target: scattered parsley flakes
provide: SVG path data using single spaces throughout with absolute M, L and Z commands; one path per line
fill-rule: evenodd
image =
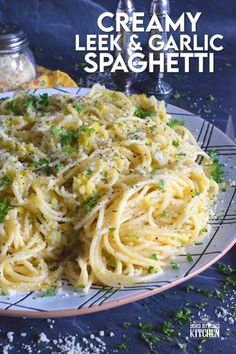
M 190 323 L 190 314 L 192 314 L 192 311 L 188 308 L 185 307 L 176 312 L 174 316 L 174 320 L 178 323 L 184 325 L 182 324 L 186 324 Z
M 128 344 L 126 340 L 125 342 L 119 343 L 116 345 L 116 348 L 122 350 L 129 352 L 128 351 Z
M 194 286 L 190 285 L 188 285 L 185 289 L 187 293 L 188 293 L 193 290 L 194 290 Z
M 164 321 L 164 322 L 161 327 L 161 330 L 163 334 L 162 339 L 166 340 L 170 342 L 171 342 L 173 338 L 175 335 L 174 329 L 172 324 L 170 322 Z
M 215 97 L 211 94 L 205 97 L 205 99 L 209 101 L 214 101 L 215 99 Z
M 63 168 L 63 164 L 59 163 L 55 166 L 57 172 L 60 172 Z
M 167 214 L 167 213 L 164 209 L 163 211 L 159 213 L 160 218 L 161 217 L 165 217 Z
M 119 154 L 116 152 L 114 152 L 113 157 L 119 157 Z
M 0 199 L 0 222 L 1 224 L 4 220 L 9 210 L 12 208 L 8 199 L 6 198 L 2 198 L 4 199 Z
M 172 141 L 172 145 L 177 148 L 178 146 L 179 148 L 180 143 L 178 139 L 176 139 Z
M 83 124 L 82 131 L 88 134 L 92 134 L 95 130 L 95 128 L 84 125 Z
M 186 153 L 181 152 L 176 155 L 179 157 L 185 157 L 186 155 Z
M 177 341 L 177 344 L 180 349 L 184 351 L 185 351 L 187 347 L 187 343 L 184 343 Z
M 175 94 L 172 95 L 172 97 L 176 100 L 178 100 L 186 98 L 186 94 L 182 93 L 178 91 L 176 91 Z
M 156 112 L 154 111 L 148 111 L 141 108 L 139 108 L 134 112 L 134 116 L 138 117 L 142 119 L 144 119 L 148 117 L 152 117 L 156 115 Z
M 163 179 L 160 179 L 159 184 L 158 186 L 160 190 L 163 190 L 164 189 L 164 185 L 165 183 Z
M 158 261 L 158 259 L 156 253 L 152 253 L 154 254 L 151 254 L 150 258 L 156 261 Z
M 46 93 L 44 93 L 38 96 L 32 96 L 36 98 L 36 106 L 48 106 L 49 104 L 49 95 Z
M 151 174 L 152 176 L 156 174 L 158 170 L 157 166 L 156 168 L 155 166 L 153 169 L 152 167 Z
M 87 176 L 91 176 L 93 172 L 94 171 L 90 168 L 88 168 L 86 172 Z
M 75 108 L 77 112 L 77 113 L 81 113 L 81 111 L 82 111 L 84 107 L 84 103 L 82 102 L 77 102 L 76 106 L 75 107 Z
M 130 327 L 131 323 L 129 322 L 123 322 L 122 326 L 124 326 L 122 327 L 126 329 Z
M 177 263 L 173 261 L 171 261 L 170 264 L 172 268 L 173 269 L 175 270 L 179 269 L 179 265 Z
M 143 330 L 152 330 L 152 326 L 153 327 L 151 323 L 149 322 L 142 322 L 144 323 L 139 322 L 138 325 L 139 328 Z
M 198 196 L 202 193 L 196 188 L 194 191 L 193 195 L 195 196 L 193 197 Z
M 232 269 L 230 265 L 226 265 L 222 263 L 217 263 L 216 266 L 217 270 L 223 274 L 227 275 L 231 275 L 232 273 L 236 271 L 236 270 Z
M 1 187 L 5 188 L 13 182 L 13 178 L 12 177 L 8 175 L 4 175 L 0 181 L 0 187 Z
M 149 266 L 147 270 L 148 270 L 148 273 L 153 273 L 154 267 L 155 266 Z
M 167 123 L 167 125 L 172 128 L 173 128 L 177 126 L 184 126 L 184 122 L 183 120 L 173 119 Z
M 73 152 L 73 150 L 72 145 L 76 143 L 77 141 L 78 133 L 78 129 L 74 130 L 68 131 L 63 128 L 57 128 L 55 127 L 51 129 L 53 135 L 60 141 L 61 145 L 65 147 L 65 151 L 69 153 Z
M 218 152 L 216 150 L 212 150 L 208 153 L 210 157 L 212 162 L 211 169 L 211 176 L 215 182 L 220 183 L 223 181 L 223 173 L 222 166 L 219 161 L 216 157 Z
M 94 207 L 97 203 L 98 202 L 98 198 L 96 195 L 94 196 L 89 199 L 84 203 L 84 207 L 87 212 L 90 212 Z
M 141 337 L 150 348 L 151 350 L 155 344 L 161 340 L 156 336 L 154 335 L 150 332 L 141 332 Z
M 112 234 L 116 229 L 115 227 L 110 227 L 109 230 Z
M 186 256 L 186 260 L 189 262 L 192 262 L 193 260 L 193 259 L 192 255 L 188 252 Z
M 149 128 L 152 132 L 157 128 L 157 125 L 154 125 Z
M 195 307 L 201 310 L 207 306 L 207 302 L 201 302 L 203 303 L 199 303 L 195 304 Z
M 51 297 L 56 295 L 57 290 L 54 288 L 50 288 L 52 289 L 49 289 L 42 294 L 42 297 Z
M 38 160 L 39 161 L 34 162 L 34 167 L 40 170 L 44 173 L 48 175 L 50 175 L 52 169 L 51 168 L 49 164 L 50 162 L 46 158 L 42 157 Z
M 15 115 L 19 115 L 20 113 L 20 111 L 17 105 L 17 104 L 16 100 L 13 100 L 7 103 L 7 108 L 12 111 Z

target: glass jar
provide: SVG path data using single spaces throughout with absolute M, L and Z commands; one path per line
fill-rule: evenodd
M 6 23 L 7 24 L 0 23 L 0 92 L 3 92 L 13 90 L 17 88 L 22 84 L 29 81 L 33 80 L 36 76 L 35 61 L 33 55 L 28 46 L 28 38 L 25 32 L 18 25 L 14 24 Z

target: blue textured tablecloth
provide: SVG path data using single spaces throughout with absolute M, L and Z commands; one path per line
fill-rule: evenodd
M 224 352 L 228 354 L 236 353 L 236 326 L 229 317 L 221 318 L 216 318 L 216 311 L 220 312 L 227 308 L 227 304 L 235 307 L 235 294 L 230 300 L 227 296 L 224 302 L 217 298 L 199 294 L 194 290 L 186 293 L 186 286 L 190 284 L 197 288 L 213 290 L 221 288 L 221 280 L 226 277 L 222 275 L 213 266 L 190 281 L 167 291 L 167 295 L 159 294 L 141 301 L 100 313 L 76 317 L 56 319 L 54 324 L 42 319 L 16 319 L 5 317 L 0 318 L 0 347 L 10 343 L 5 334 L 10 331 L 14 331 L 14 348 L 8 352 L 15 353 L 28 353 L 27 346 L 36 340 L 39 333 L 44 332 L 51 339 L 58 339 L 59 333 L 66 334 L 78 335 L 77 341 L 92 334 L 98 334 L 100 330 L 105 331 L 105 337 L 101 337 L 106 343 L 106 353 L 111 353 L 115 351 L 125 352 L 121 349 L 115 349 L 117 344 L 125 342 L 129 353 L 143 354 L 148 353 L 195 353 Z M 236 125 L 236 48 L 236 0 L 219 0 L 188 0 L 171 1 L 171 10 L 174 17 L 185 11 L 202 11 L 201 33 L 222 33 L 225 37 L 224 41 L 225 51 L 217 53 L 216 64 L 216 72 L 212 74 L 199 74 L 193 71 L 188 75 L 169 75 L 169 81 L 175 90 L 185 94 L 185 98 L 179 99 L 169 98 L 169 102 L 200 114 L 207 119 L 232 136 L 233 132 L 232 121 Z M 82 69 L 79 63 L 84 60 L 74 51 L 74 33 L 97 33 L 95 18 L 100 12 L 106 10 L 114 11 L 117 1 L 66 0 L 45 1 L 15 0 L 0 0 L 0 20 L 20 23 L 28 32 L 38 63 L 51 68 L 62 68 L 79 81 Z M 165 320 L 174 323 L 173 318 L 175 312 L 183 307 L 189 307 L 193 313 L 195 319 L 197 319 L 199 310 L 194 304 L 206 302 L 205 311 L 212 319 L 220 323 L 221 338 L 207 340 L 201 347 L 199 339 L 186 339 L 189 335 L 189 324 L 177 325 L 173 327 L 181 333 L 179 343 L 187 343 L 186 350 L 180 348 L 175 339 L 173 343 L 163 340 L 150 350 L 141 337 L 141 331 L 138 327 L 138 322 L 151 322 L 154 327 L 159 327 Z M 234 247 L 221 261 L 236 269 L 236 252 Z M 44 343 L 35 345 L 31 352 L 52 353 L 54 349 L 47 349 Z M 149 1 L 135 1 L 137 11 L 148 10 Z M 209 101 L 204 98 L 211 94 L 215 97 L 214 101 Z M 121 327 L 123 322 L 130 322 L 130 326 L 126 328 Z M 96 74 L 94 78 L 90 77 L 89 82 L 97 79 Z M 21 336 L 22 332 L 27 332 L 26 338 Z M 109 332 L 114 332 L 114 336 L 110 337 Z M 26 350 L 21 346 L 26 343 Z M 105 82 L 109 85 L 109 79 Z

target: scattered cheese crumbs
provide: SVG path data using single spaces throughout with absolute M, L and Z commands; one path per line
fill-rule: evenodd
M 13 342 L 14 336 L 13 338 L 14 332 L 9 332 L 7 333 L 7 337 L 9 341 L 9 342 Z
M 105 335 L 104 331 L 99 331 L 99 335 L 103 337 Z
M 42 334 L 41 332 L 38 338 L 38 343 L 46 343 L 50 342 L 50 341 L 45 334 L 45 333 L 42 332 Z

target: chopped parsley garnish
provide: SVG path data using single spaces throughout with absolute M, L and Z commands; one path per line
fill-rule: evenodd
M 114 152 L 113 157 L 119 157 L 119 154 L 116 152 Z
M 190 285 L 189 285 L 185 288 L 187 293 L 188 293 L 193 290 L 194 290 L 194 286 Z
M 54 288 L 50 288 L 52 289 L 49 289 L 42 294 L 42 297 L 51 297 L 56 295 L 57 290 Z
M 160 179 L 159 184 L 158 186 L 160 190 L 163 190 L 164 189 L 164 185 L 165 183 L 163 179 Z
M 138 117 L 142 119 L 144 119 L 148 117 L 152 117 L 156 115 L 156 112 L 154 111 L 148 111 L 141 108 L 139 108 L 135 111 L 134 116 Z
M 184 126 L 184 121 L 182 120 L 174 119 L 170 121 L 166 124 L 170 127 L 173 128 L 177 126 Z
M 18 108 L 16 100 L 11 100 L 13 101 L 8 102 L 7 107 L 9 109 L 16 115 L 19 115 L 21 113 L 19 107 Z
M 157 125 L 154 125 L 150 127 L 150 130 L 153 132 L 157 127 Z
M 170 264 L 172 268 L 172 269 L 176 270 L 180 267 L 179 266 L 176 262 L 172 261 L 171 260 Z
M 48 106 L 49 104 L 49 95 L 46 93 L 42 93 L 44 94 L 37 96 L 39 97 L 35 96 L 37 101 L 36 100 L 37 104 L 37 105 L 41 106 L 39 105 Z
M 185 307 L 175 313 L 174 320 L 178 323 L 184 325 L 182 324 L 186 324 L 190 322 L 190 314 L 193 312 L 188 308 Z
M 185 351 L 187 347 L 187 343 L 182 343 L 178 341 L 177 340 L 177 344 L 180 349 Z
M 212 161 L 211 170 L 211 176 L 215 182 L 220 183 L 223 181 L 223 173 L 222 166 L 219 161 L 216 157 L 217 155 L 217 151 L 215 150 L 213 150 L 209 152 L 209 155 Z
M 0 181 L 0 187 L 3 187 L 4 188 L 11 184 L 13 182 L 13 178 L 11 176 L 5 175 L 5 177 L 4 175 Z
M 154 267 L 155 266 L 149 266 L 148 269 L 148 273 L 153 273 Z
M 186 155 L 186 153 L 181 152 L 176 155 L 179 157 L 185 157 Z
M 194 196 L 199 196 L 201 193 L 197 188 L 194 190 Z
M 226 265 L 222 263 L 217 263 L 216 266 L 217 270 L 223 274 L 227 275 L 231 275 L 235 270 L 236 272 L 236 270 L 232 269 L 230 265 Z
M 63 147 L 64 145 L 64 148 L 67 153 L 71 153 L 74 151 L 72 146 L 77 142 L 78 133 L 78 129 L 74 130 L 68 131 L 63 128 L 52 128 L 52 133 L 60 142 Z
M 122 327 L 126 329 L 130 327 L 131 323 L 129 322 L 123 322 L 122 326 L 124 326 Z
M 140 322 L 139 321 L 138 326 L 139 328 L 143 330 L 151 330 L 153 326 L 152 325 L 150 322 L 142 322 L 144 323 Z
M 127 341 L 120 343 L 116 345 L 116 348 L 119 349 L 123 350 L 128 352 L 128 346 Z
M 178 91 L 176 91 L 175 94 L 172 95 L 172 97 L 176 100 L 178 100 L 186 98 L 186 95 L 185 94 Z
M 172 141 L 172 145 L 177 148 L 177 146 L 178 148 L 180 144 L 178 139 Z
M 167 214 L 167 213 L 164 209 L 163 211 L 159 213 L 160 218 L 161 217 L 165 217 Z
M 38 161 L 34 163 L 35 168 L 39 169 L 43 172 L 48 175 L 50 174 L 52 169 L 51 168 L 49 164 L 50 163 L 50 161 L 43 157 L 38 160 Z
M 164 339 L 170 342 L 172 341 L 174 332 L 173 325 L 169 322 L 164 321 L 164 322 L 161 327 L 161 331 L 163 332 L 164 336 L 162 336 L 162 339 Z
M 90 168 L 88 168 L 86 172 L 87 176 L 91 176 L 93 172 L 94 171 Z
M 12 208 L 8 199 L 4 198 L 2 199 L 0 199 L 0 223 L 2 223 L 4 221 L 5 217 L 10 209 Z
M 148 346 L 152 349 L 155 344 L 161 340 L 156 336 L 154 335 L 150 332 L 141 332 L 141 338 L 146 342 Z
M 20 111 L 17 105 L 17 104 L 16 100 L 13 100 L 7 103 L 7 108 L 11 110 L 15 115 L 19 115 L 20 113 Z
M 215 99 L 213 95 L 211 94 L 205 97 L 205 99 L 209 101 L 214 101 Z
M 151 173 L 153 175 L 155 175 L 157 173 L 158 169 L 159 168 L 156 167 L 152 168 Z
M 37 109 L 41 109 L 48 106 L 49 104 L 49 95 L 46 93 L 45 93 L 38 96 L 36 96 L 32 95 L 23 100 L 22 104 L 23 106 L 23 107 L 27 108 L 29 107 Z
M 186 259 L 188 262 L 192 262 L 193 260 L 193 258 L 191 254 L 189 253 L 187 253 L 186 258 Z
M 93 133 L 95 130 L 93 127 L 90 127 L 85 125 L 82 127 L 82 131 L 89 134 Z
M 202 309 L 206 307 L 207 306 L 207 302 L 201 302 L 203 303 L 199 303 L 195 304 L 195 307 L 201 310 Z
M 98 202 L 98 198 L 96 195 L 94 196 L 89 199 L 84 203 L 84 207 L 87 212 L 90 212 L 94 207 L 97 203 Z
M 55 166 L 57 172 L 60 172 L 63 168 L 63 164 L 59 163 Z
M 78 102 L 75 107 L 75 108 L 78 113 L 82 113 L 81 112 L 84 107 L 84 103 L 82 102 Z
M 115 227 L 111 227 L 110 226 L 109 231 L 113 233 L 116 229 Z
M 158 259 L 156 253 L 152 253 L 154 254 L 151 254 L 150 258 L 156 261 L 158 261 Z

